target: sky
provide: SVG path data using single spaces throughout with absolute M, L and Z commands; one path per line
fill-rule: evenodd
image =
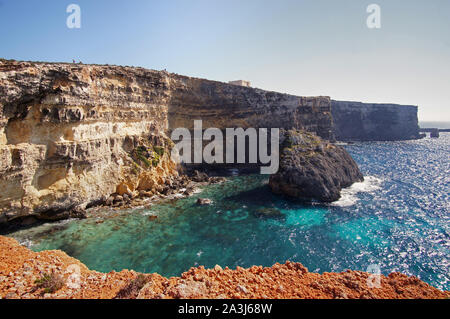
M 130 1 L 102 0 L 42 0 L 38 1 L 12 0 L 0 0 L 0 58 L 21 60 L 70 62 L 74 59 L 86 63 L 126 65 L 137 66 L 226 82 L 239 79 L 251 81 L 252 86 L 268 90 L 307 96 L 324 95 L 340 100 L 418 105 L 420 121 L 450 121 L 450 1 L 446 0 L 338 0 L 134 0 Z M 381 29 L 368 29 L 366 22 L 368 15 L 366 8 L 373 3 L 381 7 Z M 69 14 L 65 10 L 72 3 L 81 6 L 81 28 L 69 29 L 65 23 Z

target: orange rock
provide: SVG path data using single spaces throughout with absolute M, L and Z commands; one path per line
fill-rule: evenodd
M 357 271 L 348 271 L 341 273 L 311 273 L 300 263 L 287 262 L 283 265 L 277 263 L 268 269 L 257 265 L 247 269 L 238 266 L 236 270 L 222 269 L 219 265 L 207 270 L 202 266 L 190 269 L 179 277 L 166 278 L 156 274 L 148 275 L 148 282 L 139 292 L 137 298 L 145 299 L 178 298 L 244 298 L 255 299 L 281 298 L 360 299 L 371 299 L 422 298 L 433 299 L 450 297 L 450 291 L 443 292 L 423 282 L 415 277 L 411 277 L 398 273 L 393 273 L 388 276 L 381 276 L 381 288 L 368 288 L 367 281 L 369 274 Z M 14 239 L 0 236 L 0 298 L 43 298 L 110 299 L 116 297 L 119 292 L 140 275 L 134 271 L 124 270 L 117 272 L 113 271 L 107 274 L 89 270 L 84 264 L 60 251 L 45 251 L 37 253 L 22 246 Z M 43 294 L 43 290 L 35 290 L 35 281 L 45 272 L 50 273 L 52 271 L 66 279 L 66 286 L 52 294 Z M 72 283 L 78 280 L 79 288 L 68 287 L 69 276 Z

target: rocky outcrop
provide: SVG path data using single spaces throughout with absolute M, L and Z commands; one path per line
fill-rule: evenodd
M 357 102 L 337 101 L 332 100 L 332 113 L 334 124 L 334 128 L 333 132 L 337 140 L 344 141 L 387 141 L 416 139 L 420 138 L 418 121 L 418 106 L 390 104 L 374 104 Z
M 177 176 L 176 166 L 169 156 L 172 144 L 168 137 L 171 129 L 178 127 L 191 128 L 195 119 L 202 119 L 205 127 L 271 127 L 300 128 L 312 131 L 325 138 L 332 138 L 331 102 L 327 97 L 300 97 L 182 76 L 165 72 L 132 67 L 108 66 L 56 63 L 37 63 L 0 60 L 0 196 L 0 224 L 28 216 L 53 219 L 79 215 L 84 207 L 108 200 L 111 194 L 133 196 L 142 191 L 155 192 L 160 185 Z
M 292 130 L 283 133 L 283 138 L 280 142 L 280 167 L 278 172 L 270 177 L 269 184 L 274 193 L 287 195 L 291 197 L 310 200 L 312 199 L 327 202 L 332 202 L 340 199 L 340 191 L 344 188 L 351 186 L 353 183 L 363 181 L 363 176 L 359 170 L 358 166 L 345 149 L 321 140 L 320 138 L 311 133 Z
M 169 92 L 170 80 L 168 76 L 160 72 L 131 68 L 66 64 L 29 63 L 1 60 L 0 65 L 0 165 L 0 223 L 31 215 L 41 218 L 57 219 L 71 216 L 66 211 L 78 210 L 94 203 L 104 201 L 112 193 L 133 195 L 140 190 L 151 190 L 177 174 L 175 165 L 169 156 L 171 144 L 166 135 L 167 127 L 167 105 L 170 98 Z
M 205 269 L 204 267 L 192 268 L 178 277 L 166 278 L 157 274 L 140 274 L 131 270 L 123 270 L 119 272 L 102 273 L 90 270 L 82 263 L 60 251 L 45 251 L 37 253 L 19 245 L 16 240 L 0 236 L 0 298 L 40 299 L 93 299 L 132 298 L 151 299 L 192 298 L 224 298 L 247 299 L 272 298 L 359 299 L 415 299 L 419 298 L 438 299 L 450 298 L 450 293 L 441 291 L 428 285 L 415 277 L 411 277 L 398 273 L 393 273 L 388 276 L 380 276 L 379 288 L 371 288 L 371 284 L 375 283 L 368 273 L 350 270 L 342 273 L 312 273 L 300 263 L 287 262 L 283 265 L 277 263 L 271 267 L 254 266 L 248 269 L 238 267 L 234 270 L 217 266 L 212 269 Z M 58 289 L 54 291 L 47 291 L 35 282 L 45 276 L 59 281 Z

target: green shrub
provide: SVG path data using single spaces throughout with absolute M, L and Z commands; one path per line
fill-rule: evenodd
M 153 159 L 152 158 L 152 163 L 153 167 L 154 167 L 158 166 L 160 159 L 159 155 L 157 153 Z
M 139 274 L 136 278 L 131 281 L 128 285 L 121 289 L 118 293 L 114 298 L 115 299 L 135 299 L 138 295 L 140 290 L 150 281 L 150 277 L 143 274 Z
M 65 283 L 63 278 L 61 276 L 54 273 L 43 273 L 40 278 L 35 281 L 36 287 L 38 289 L 44 289 L 45 294 L 46 293 L 53 293 L 59 290 L 63 287 Z
M 164 154 L 165 150 L 163 147 L 157 146 L 153 146 L 153 151 L 148 147 L 144 145 L 138 145 L 130 154 L 131 157 L 139 167 L 143 165 L 148 168 L 153 166 L 154 167 L 158 166 L 161 158 Z M 133 172 L 135 171 L 133 168 Z
M 142 161 L 145 165 L 146 167 L 150 167 L 151 165 L 151 163 L 146 157 L 142 155 L 138 155 L 138 159 Z
M 164 155 L 164 148 L 159 146 L 154 146 L 153 148 L 154 152 L 158 154 L 160 157 Z

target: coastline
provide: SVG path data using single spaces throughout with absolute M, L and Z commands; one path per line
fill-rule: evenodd
M 341 273 L 312 273 L 299 263 L 287 262 L 283 265 L 277 263 L 271 267 L 254 266 L 247 269 L 238 267 L 234 270 L 217 266 L 213 270 L 202 267 L 192 268 L 178 277 L 165 278 L 157 274 L 141 274 L 131 270 L 113 271 L 106 274 L 90 270 L 79 261 L 58 250 L 34 252 L 22 246 L 14 239 L 0 236 L 0 297 L 8 299 L 110 299 L 118 298 L 131 299 L 204 299 L 257 299 L 262 298 L 279 299 L 308 299 L 312 298 L 321 299 L 442 299 L 450 297 L 450 291 L 441 291 L 423 282 L 417 278 L 395 273 L 380 278 L 380 288 L 368 288 L 369 273 L 349 270 Z M 49 293 L 37 288 L 35 281 L 44 273 L 54 273 L 63 278 L 66 283 L 63 287 L 54 293 Z M 145 283 L 136 287 L 136 283 L 143 278 Z M 79 271 L 79 277 L 72 277 Z M 79 286 L 70 286 L 68 282 Z
M 1 104 L 5 107 L 3 117 L 3 184 L 6 188 L 0 220 L 5 226 L 16 222 L 28 227 L 38 220 L 54 221 L 69 218 L 87 218 L 86 211 L 98 205 L 111 208 L 111 213 L 94 219 L 93 226 L 108 229 L 107 218 L 117 216 L 116 211 L 150 205 L 162 198 L 171 199 L 193 195 L 195 187 L 191 179 L 180 174 L 179 168 L 169 154 L 174 145 L 167 135 L 173 127 L 191 128 L 192 119 L 208 111 L 207 126 L 223 128 L 230 125 L 246 127 L 278 127 L 308 132 L 293 135 L 283 153 L 286 172 L 276 183 L 270 183 L 273 193 L 299 199 L 311 199 L 329 203 L 339 200 L 342 188 L 362 181 L 362 175 L 355 161 L 339 146 L 321 143 L 319 137 L 334 142 L 330 97 L 299 97 L 174 75 L 162 72 L 132 68 L 36 64 L 2 60 L 6 75 L 3 80 L 7 93 Z M 378 211 L 352 218 L 327 217 L 325 211 L 313 216 L 304 208 L 294 207 L 288 215 L 281 212 L 287 205 L 276 205 L 267 192 L 264 199 L 250 192 L 235 195 L 234 200 L 222 196 L 212 207 L 221 206 L 214 212 L 206 208 L 216 200 L 198 198 L 198 203 L 190 203 L 197 213 L 198 204 L 205 206 L 201 211 L 205 220 L 197 223 L 181 218 L 181 224 L 171 223 L 172 240 L 180 240 L 184 225 L 198 234 L 181 243 L 198 241 L 190 256 L 202 256 L 204 244 L 216 251 L 223 244 L 219 239 L 211 243 L 209 239 L 222 238 L 237 252 L 243 251 L 238 241 L 256 237 L 268 247 L 273 239 L 264 234 L 273 230 L 277 241 L 285 235 L 284 226 L 295 228 L 286 240 L 293 246 L 272 247 L 276 253 L 283 252 L 284 256 L 273 256 L 269 263 L 255 259 L 245 264 L 240 260 L 232 266 L 245 265 L 251 269 L 225 270 L 227 282 L 235 280 L 236 286 L 220 288 L 221 281 L 216 279 L 223 269 L 205 270 L 200 264 L 213 267 L 216 262 L 231 266 L 227 261 L 210 258 L 208 265 L 202 261 L 189 263 L 167 259 L 153 271 L 168 275 L 178 274 L 182 271 L 164 272 L 175 264 L 199 266 L 179 277 L 158 277 L 164 288 L 155 295 L 153 289 L 145 297 L 156 298 L 162 294 L 166 297 L 263 298 L 375 298 L 394 297 L 415 298 L 428 296 L 417 278 L 404 276 L 401 286 L 421 286 L 419 290 L 403 296 L 404 288 L 398 289 L 397 274 L 385 278 L 385 286 L 395 289 L 380 296 L 362 287 L 369 274 L 355 272 L 346 275 L 327 272 L 308 282 L 310 273 L 300 264 L 275 265 L 269 268 L 254 268 L 254 264 L 271 265 L 275 262 L 287 260 L 299 253 L 293 238 L 311 234 L 309 248 L 318 256 L 325 248 L 316 245 L 327 231 L 348 242 L 346 246 L 359 254 L 388 245 L 391 238 L 379 242 L 375 239 L 395 228 L 395 215 L 378 217 Z M 133 246 L 137 238 L 129 235 L 141 231 L 140 235 L 159 231 L 165 239 L 168 233 L 157 225 L 165 217 L 150 213 L 137 220 L 139 227 L 133 227 L 131 220 L 123 223 L 132 230 L 129 234 L 118 225 L 111 225 L 117 240 L 110 246 L 122 245 L 122 251 L 114 258 L 122 260 L 125 252 L 144 252 L 154 246 L 152 263 L 163 260 L 160 255 L 171 243 L 155 241 L 151 246 Z M 24 262 L 26 276 L 19 273 L 6 297 L 34 295 L 36 277 L 29 283 L 25 277 L 32 274 L 33 268 Z M 254 295 L 243 285 L 256 274 L 264 274 L 267 269 L 268 281 L 286 281 L 285 272 L 301 269 L 302 277 L 294 272 L 289 288 L 274 286 L 261 288 L 256 275 Z M 127 276 L 110 283 L 103 273 L 101 281 L 118 289 L 124 288 L 142 275 L 134 271 L 125 271 Z M 59 255 L 45 261 L 50 271 L 65 271 Z M 67 248 L 74 247 L 80 242 L 81 230 L 63 250 L 93 266 Z M 221 182 L 198 171 L 193 181 L 200 183 Z M 85 241 L 94 252 L 92 259 L 96 260 L 103 243 Z M 265 225 L 260 233 L 243 236 L 244 230 L 255 225 Z M 345 193 L 349 208 L 353 204 L 351 196 L 363 186 L 355 185 Z M 146 268 L 124 263 L 116 268 L 96 269 L 106 271 L 128 267 L 145 272 Z M 74 258 L 72 264 L 85 269 L 94 282 L 98 272 L 93 273 Z M 333 289 L 342 285 L 341 276 L 348 277 L 350 290 Z M 344 267 L 326 270 L 366 269 L 351 263 Z M 334 279 L 322 286 L 317 284 L 330 273 Z M 410 246 L 399 256 L 415 255 Z M 38 90 L 28 84 L 38 81 L 42 84 Z M 38 275 L 49 274 L 37 264 Z M 217 120 L 226 115 L 232 115 L 230 121 Z M 327 248 L 334 254 L 333 242 L 328 242 Z M 180 284 L 184 290 L 195 290 L 188 294 L 180 293 Z M 359 231 L 371 225 L 371 233 Z M 224 225 L 236 224 L 223 233 Z M 287 219 L 285 224 L 277 222 L 284 215 Z M 193 277 L 192 283 L 185 283 L 190 273 Z M 310 257 L 302 257 L 309 267 Z M 32 256 L 47 255 L 47 250 Z M 212 277 L 202 284 L 200 278 Z M 11 270 L 2 281 L 7 283 Z M 209 222 L 209 231 L 201 230 Z M 59 297 L 73 297 L 76 292 Z M 254 248 L 262 244 L 251 241 Z M 264 290 L 280 294 L 267 295 Z M 74 89 L 88 87 L 86 92 Z M 265 109 L 258 110 L 262 100 Z M 147 99 L 150 91 L 155 99 Z M 314 233 L 316 225 L 322 232 Z M 129 260 L 136 260 L 137 256 L 129 256 Z M 295 290 L 296 282 L 303 286 Z M 22 251 L 26 257 L 33 253 Z M 63 75 L 55 78 L 54 72 Z M 341 255 L 339 260 L 349 260 Z M 211 295 L 216 290 L 222 294 Z M 306 292 L 299 296 L 297 290 Z M 28 287 L 32 291 L 20 291 Z M 366 264 L 373 262 L 367 257 Z

